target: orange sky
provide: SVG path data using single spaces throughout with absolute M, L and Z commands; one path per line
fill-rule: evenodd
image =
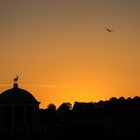
M 122 96 L 126 97 L 140 95 L 140 26 L 140 1 L 138 0 L 67 0 L 33 0 L 35 1 L 27 0 L 24 1 L 20 0 L 0 0 L 0 73 L 1 77 L 0 84 L 0 92 L 12 87 L 12 80 L 15 75 L 19 73 L 20 77 L 19 86 L 31 92 L 41 103 L 41 107 L 47 107 L 48 103 L 53 103 L 58 106 L 62 103 L 66 101 L 73 103 L 75 101 L 81 101 L 86 102 L 103 100 L 108 99 L 113 96 L 118 97 Z M 114 29 L 114 32 L 110 33 L 105 30 L 105 26 Z

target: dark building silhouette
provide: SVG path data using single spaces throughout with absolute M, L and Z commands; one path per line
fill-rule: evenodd
M 23 89 L 19 88 L 17 83 L 14 83 L 13 88 L 7 90 L 0 94 L 0 134 L 4 134 L 4 133 L 13 135 L 16 133 L 24 133 L 24 135 L 29 135 L 29 133 L 33 131 L 37 131 L 39 123 L 39 106 L 40 102 L 38 102 L 32 94 L 27 91 Z
M 17 82 L 18 78 L 17 76 L 14 80 L 13 88 L 7 90 L 0 94 L 0 138 L 6 139 L 21 140 L 54 140 L 58 139 L 65 140 L 69 140 L 80 139 L 78 140 L 92 139 L 101 140 L 105 139 L 110 140 L 130 140 L 134 139 L 139 138 L 140 130 L 140 97 L 137 96 L 133 98 L 129 98 L 125 99 L 124 97 L 117 98 L 113 97 L 110 99 L 105 101 L 93 102 L 85 103 L 87 102 L 75 102 L 73 106 L 68 102 L 65 102 L 56 109 L 56 107 L 54 104 L 50 104 L 47 109 L 39 109 L 39 103 L 32 94 L 27 91 L 23 89 L 19 88 Z

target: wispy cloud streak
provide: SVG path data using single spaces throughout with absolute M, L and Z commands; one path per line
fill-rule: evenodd
M 79 87 L 68 85 L 57 85 L 43 84 L 20 84 L 21 88 L 22 86 L 29 87 L 40 87 L 45 88 L 43 87 L 50 88 L 77 88 Z M 0 84 L 0 87 L 7 87 L 11 86 L 11 84 Z
M 55 88 L 78 88 L 76 86 L 66 85 L 57 85 L 43 84 L 38 84 L 36 85 L 25 85 L 28 86 L 38 87 L 42 87 Z
M 0 87 L 8 87 L 12 85 L 9 84 L 0 84 Z

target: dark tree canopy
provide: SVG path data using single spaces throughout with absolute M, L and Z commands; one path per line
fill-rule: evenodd
M 56 106 L 52 103 L 50 103 L 47 107 L 48 110 L 52 111 L 56 111 Z

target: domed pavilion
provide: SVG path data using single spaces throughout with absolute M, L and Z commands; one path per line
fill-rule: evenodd
M 0 94 L 0 128 L 1 130 L 12 131 L 29 130 L 34 128 L 37 126 L 38 120 L 39 106 L 40 102 L 38 102 L 34 96 L 29 92 L 23 89 L 19 88 L 17 83 L 16 81 L 13 85 L 13 88 L 7 90 Z

